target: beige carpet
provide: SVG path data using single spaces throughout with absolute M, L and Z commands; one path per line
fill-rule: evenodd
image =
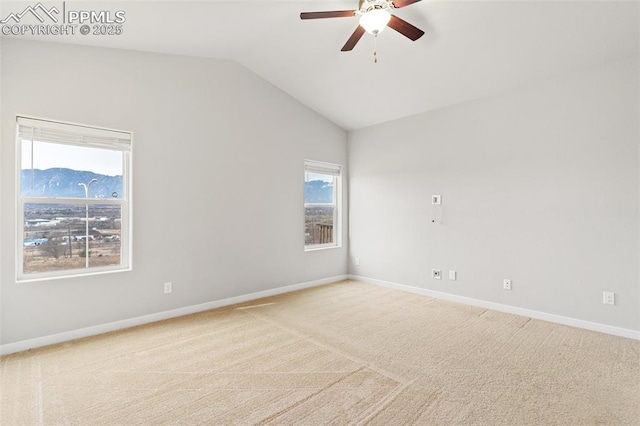
M 170 424 L 193 425 L 240 424 L 352 424 L 403 425 L 407 424 L 542 425 L 640 424 L 640 342 L 353 282 L 343 282 L 59 345 L 1 357 L 0 420 L 1 425 L 101 425 Z

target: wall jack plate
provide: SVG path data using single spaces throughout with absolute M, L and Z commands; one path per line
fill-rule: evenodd
M 442 274 L 441 270 L 433 269 L 432 270 L 432 278 L 440 280 L 442 276 Z
M 615 305 L 615 293 L 613 292 L 604 291 L 603 294 L 603 304 L 614 305 Z
M 441 203 L 441 195 L 432 195 L 432 199 L 431 197 L 432 203 L 434 205 L 440 205 Z

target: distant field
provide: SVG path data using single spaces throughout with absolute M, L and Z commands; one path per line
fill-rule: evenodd
M 26 203 L 24 207 L 24 219 L 26 224 L 23 237 L 23 273 L 27 274 L 79 269 L 86 269 L 85 258 L 87 216 L 89 228 L 89 268 L 94 267 L 120 264 L 121 251 L 120 206 L 108 205 L 91 205 L 87 214 L 84 205 Z
M 23 270 L 24 274 L 39 273 L 71 269 L 81 269 L 85 268 L 85 259 L 84 254 L 85 246 L 85 242 L 73 242 L 71 246 L 71 257 L 69 257 L 69 247 L 67 243 L 53 240 L 44 245 L 24 247 Z M 89 242 L 89 267 L 96 267 L 120 264 L 120 241 L 104 241 L 98 240 Z M 119 232 L 112 233 L 119 236 Z

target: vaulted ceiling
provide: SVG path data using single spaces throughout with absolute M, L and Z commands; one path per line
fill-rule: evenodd
M 273 0 L 183 1 L 65 1 L 67 10 L 125 10 L 124 34 L 117 36 L 41 36 L 28 38 L 49 41 L 236 60 L 296 99 L 348 131 L 474 99 L 532 81 L 639 54 L 640 1 L 546 1 L 425 0 L 395 11 L 397 15 L 425 31 L 425 35 L 415 43 L 389 28 L 377 37 L 378 64 L 373 63 L 374 39 L 366 33 L 352 52 L 339 51 L 358 24 L 357 17 L 301 21 L 299 12 L 312 11 L 357 9 L 358 0 L 309 0 L 277 1 Z M 2 1 L 0 8 L 1 17 L 35 3 Z M 61 5 L 62 1 L 46 1 L 46 5 Z

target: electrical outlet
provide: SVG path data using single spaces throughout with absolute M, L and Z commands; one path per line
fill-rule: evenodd
M 167 294 L 172 293 L 172 282 L 165 282 L 164 285 L 164 293 Z
M 506 290 L 511 290 L 512 288 L 511 286 L 512 284 L 510 279 L 504 279 L 503 282 L 503 289 Z
M 432 204 L 437 205 L 441 204 L 441 195 L 432 195 Z
M 355 266 L 360 266 L 360 260 L 357 256 L 355 259 Z
M 441 270 L 433 269 L 432 270 L 432 278 L 440 280 L 442 275 L 441 272 Z
M 613 292 L 603 291 L 603 304 L 614 305 L 615 305 L 615 293 Z
M 449 280 L 455 281 L 456 279 L 456 271 L 452 270 L 449 270 Z

